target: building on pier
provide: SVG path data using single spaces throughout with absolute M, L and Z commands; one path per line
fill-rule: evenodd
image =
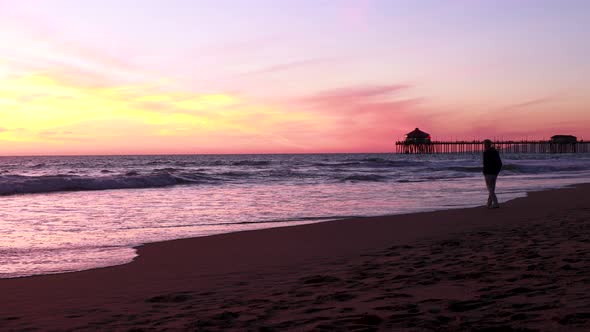
M 430 134 L 427 133 L 422 131 L 418 128 L 414 128 L 416 129 L 412 131 L 405 135 L 405 142 L 409 144 L 427 144 L 431 143 L 431 138 Z
M 558 144 L 573 144 L 577 143 L 577 137 L 572 135 L 555 135 L 551 137 L 551 143 Z
M 405 135 L 405 138 L 403 146 L 403 152 L 407 154 L 416 153 L 434 153 L 430 134 L 420 130 L 418 127 L 414 130 Z

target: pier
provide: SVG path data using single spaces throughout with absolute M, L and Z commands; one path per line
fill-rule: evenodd
M 542 140 L 538 141 L 523 140 L 519 141 L 496 141 L 493 144 L 500 153 L 590 153 L 590 142 L 579 141 L 575 142 L 556 142 L 552 140 Z M 481 153 L 484 149 L 483 141 L 436 141 L 418 142 L 405 140 L 396 142 L 396 153 L 407 154 L 438 154 L 453 153 L 457 154 L 466 153 Z
M 484 145 L 483 141 L 474 140 L 472 141 L 433 141 L 430 134 L 419 129 L 419 127 L 405 135 L 405 140 L 396 142 L 396 153 L 407 154 L 443 154 L 480 153 L 484 151 Z M 553 135 L 550 140 L 522 140 L 518 141 L 510 140 L 502 140 L 493 142 L 493 144 L 498 151 L 502 153 L 590 153 L 590 142 L 585 142 L 572 135 Z

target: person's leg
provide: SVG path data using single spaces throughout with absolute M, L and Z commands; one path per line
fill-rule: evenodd
M 499 205 L 497 197 L 495 193 L 497 177 L 497 175 L 490 175 L 490 188 L 491 206 L 492 208 L 496 208 L 500 206 Z
M 486 174 L 485 176 L 486 186 L 488 190 L 489 194 L 487 203 L 487 207 L 490 208 L 494 208 L 499 207 L 498 201 L 496 196 L 495 191 L 497 176 L 495 175 L 490 175 Z
M 492 185 L 491 180 L 489 175 L 485 174 L 484 173 L 485 184 L 486 182 L 486 187 L 488 191 L 487 207 L 490 208 L 491 208 L 492 204 L 492 192 L 491 187 Z

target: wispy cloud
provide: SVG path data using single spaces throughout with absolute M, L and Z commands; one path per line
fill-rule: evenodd
M 401 94 L 411 88 L 408 84 L 394 84 L 389 85 L 361 86 L 337 89 L 321 92 L 314 95 L 303 97 L 295 101 L 295 105 L 305 108 L 315 110 L 319 112 L 337 114 L 346 114 L 346 118 L 342 121 L 351 121 L 350 116 L 366 114 L 371 114 L 377 118 L 382 118 L 394 115 L 402 110 L 416 106 L 422 102 L 423 98 L 401 96 Z
M 279 64 L 277 64 L 256 70 L 244 73 L 242 76 L 246 76 L 273 73 L 286 71 L 299 68 L 319 65 L 335 61 L 335 58 L 317 58 L 315 59 L 310 59 L 295 61 Z
M 136 65 L 132 60 L 133 56 L 129 51 L 123 55 L 124 50 L 105 47 L 98 47 L 87 41 L 75 41 L 64 39 L 63 35 L 43 26 L 40 22 L 21 22 L 11 21 L 0 34 L 0 44 L 1 61 L 8 64 L 9 73 L 18 75 L 27 74 L 46 74 L 84 86 L 105 86 L 125 82 L 137 82 L 144 81 L 150 77 L 149 71 Z
M 528 100 L 510 105 L 506 106 L 504 109 L 508 110 L 509 109 L 516 109 L 527 108 L 527 107 L 550 103 L 555 101 L 555 98 L 549 97 L 541 97 L 543 98 L 539 98 Z
M 321 92 L 314 95 L 301 98 L 298 101 L 302 103 L 316 105 L 347 105 L 351 106 L 373 102 L 379 97 L 390 97 L 394 94 L 408 89 L 411 87 L 406 84 L 396 84 L 394 85 L 386 85 L 364 86 L 342 88 Z

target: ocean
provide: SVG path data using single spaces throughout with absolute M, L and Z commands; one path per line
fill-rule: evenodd
M 371 216 L 479 206 L 485 203 L 487 196 L 482 174 L 481 155 L 323 154 L 287 154 L 283 155 L 200 155 L 0 157 L 0 278 L 8 278 L 75 271 L 128 263 L 136 256 L 135 246 L 151 242 L 264 228 L 302 224 L 358 216 Z M 590 181 L 590 154 L 508 154 L 503 156 L 504 169 L 498 181 L 497 190 L 500 202 L 523 196 L 528 192 Z

